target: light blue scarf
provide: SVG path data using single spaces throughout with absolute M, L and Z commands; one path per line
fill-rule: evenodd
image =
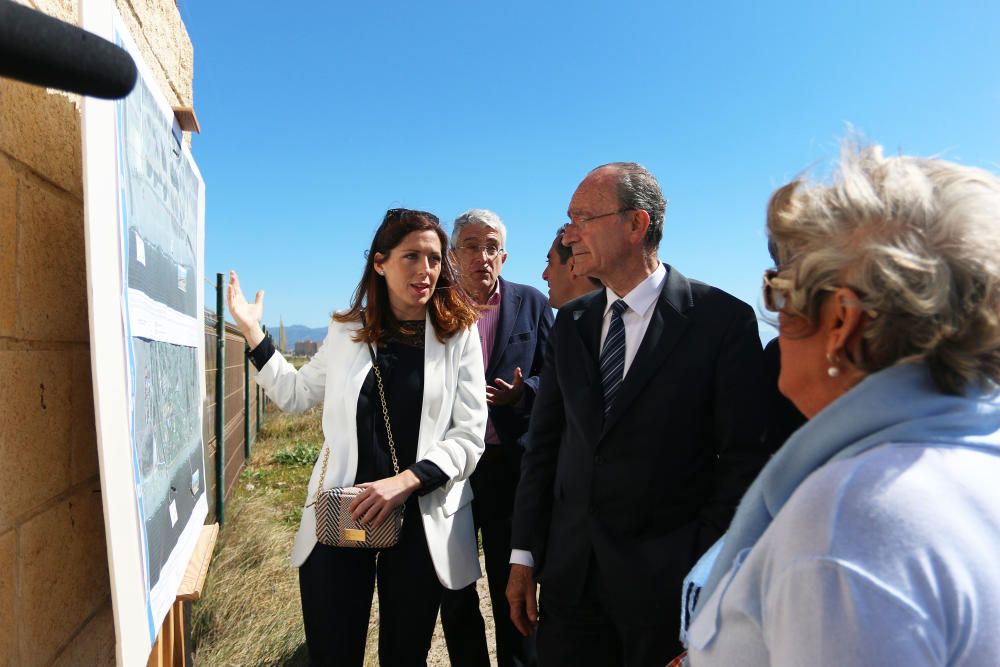
M 995 386 L 986 391 L 972 389 L 963 396 L 943 395 L 933 382 L 928 368 L 921 362 L 894 366 L 871 375 L 825 408 L 791 436 L 766 465 L 744 495 L 727 532 L 701 559 L 685 580 L 682 604 L 682 640 L 686 640 L 687 625 L 730 569 L 738 552 L 754 545 L 795 490 L 811 473 L 827 463 L 852 457 L 881 444 L 914 442 L 991 449 L 1000 448 L 1000 393 Z

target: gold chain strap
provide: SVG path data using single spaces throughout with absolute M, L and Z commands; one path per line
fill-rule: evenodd
M 373 365 L 384 421 L 386 427 L 393 467 L 395 474 L 399 475 L 399 469 L 396 451 L 394 445 L 394 441 L 389 421 L 389 416 L 384 391 L 381 374 L 375 360 L 374 353 L 372 352 Z M 330 450 L 328 446 L 325 446 L 320 478 L 316 493 L 317 494 L 324 489 L 325 477 Z M 306 506 L 309 507 L 315 503 L 315 497 L 313 502 Z
M 315 502 L 316 496 L 323 490 L 329 455 L 329 446 L 324 446 L 324 456 L 321 469 L 321 474 L 316 492 L 314 496 L 314 502 L 305 506 L 307 507 L 312 506 Z

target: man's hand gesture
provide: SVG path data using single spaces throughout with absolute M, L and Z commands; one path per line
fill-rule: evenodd
M 518 366 L 515 370 L 513 381 L 510 384 L 499 378 L 494 379 L 495 385 L 488 385 L 486 389 L 487 399 L 487 404 L 501 406 L 512 405 L 518 402 L 522 398 L 524 384 L 521 370 Z

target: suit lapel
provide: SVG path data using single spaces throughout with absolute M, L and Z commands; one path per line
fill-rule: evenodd
M 577 331 L 582 352 L 577 354 L 591 387 L 595 387 L 599 400 L 603 401 L 598 361 L 600 353 L 599 349 L 601 328 L 607 299 L 606 290 L 600 289 L 591 297 L 583 297 L 584 302 L 580 308 L 573 310 L 572 314 Z
M 689 281 L 678 271 L 668 266 L 668 274 L 654 308 L 651 320 L 635 356 L 616 395 L 610 411 L 605 419 L 602 435 L 614 425 L 665 361 L 687 327 L 688 320 L 685 314 L 693 305 Z
M 495 377 L 495 372 L 504 353 L 518 315 L 523 297 L 509 285 L 500 279 L 501 298 L 499 309 L 499 315 L 493 348 L 490 353 L 490 364 L 486 371 L 486 381 L 489 385 Z M 503 378 L 506 382 L 511 382 L 513 378 Z M 531 369 L 521 369 L 527 373 Z
M 606 300 L 606 292 L 602 289 L 591 295 L 582 297 L 576 302 L 570 314 L 573 320 L 572 325 L 576 332 L 563 337 L 555 344 L 558 357 L 566 359 L 557 364 L 567 369 L 565 377 L 570 386 L 563 388 L 564 396 L 573 396 L 571 404 L 566 406 L 566 410 L 574 412 L 585 425 L 584 430 L 592 446 L 596 446 L 597 436 L 601 430 L 603 415 L 603 396 L 598 363 L 600 333 Z M 564 352 L 557 349 L 564 346 Z

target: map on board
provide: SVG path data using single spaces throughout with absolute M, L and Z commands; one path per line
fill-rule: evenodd
M 81 27 L 124 48 L 134 60 L 139 74 L 133 91 L 120 101 L 84 96 L 80 103 L 84 198 L 84 222 L 92 388 L 115 639 L 117 665 L 146 665 L 162 624 L 174 604 L 208 514 L 206 462 L 204 458 L 205 344 L 203 276 L 205 187 L 189 145 L 179 127 L 167 96 L 174 96 L 170 75 L 156 59 L 162 57 L 142 35 L 134 35 L 120 14 L 117 7 L 135 14 L 130 5 L 107 0 L 78 0 Z
M 187 561 L 174 554 L 179 543 L 204 521 L 207 511 L 203 449 L 204 329 L 199 303 L 203 252 L 203 182 L 170 109 L 147 76 L 140 76 L 131 95 L 116 103 L 116 121 L 119 209 L 123 243 L 123 307 L 126 314 L 130 395 L 132 400 L 132 439 L 137 501 L 141 520 L 150 617 L 161 617 L 160 611 L 170 607 Z M 116 27 L 116 41 L 124 44 L 123 27 Z

